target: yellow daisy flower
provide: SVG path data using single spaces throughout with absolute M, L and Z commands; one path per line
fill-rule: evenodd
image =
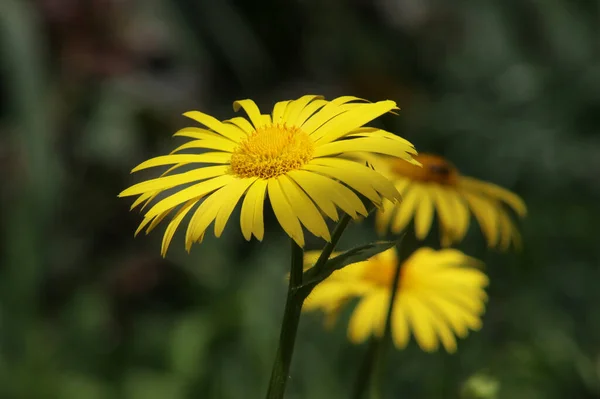
M 183 114 L 207 127 L 187 127 L 174 134 L 192 139 L 167 155 L 153 158 L 135 167 L 132 172 L 158 166 L 173 165 L 162 176 L 136 184 L 122 192 L 119 196 L 139 196 L 131 208 L 143 204 L 146 208 L 160 193 L 177 188 L 149 207 L 136 234 L 146 227 L 146 234 L 169 215 L 174 214 L 164 233 L 161 252 L 164 256 L 176 230 L 186 215 L 191 213 L 185 239 L 187 251 L 194 242 L 201 242 L 208 227 L 214 221 L 214 234 L 220 236 L 235 207 L 242 198 L 240 225 L 246 241 L 253 235 L 261 241 L 264 235 L 263 204 L 267 196 L 278 221 L 287 234 L 300 246 L 304 246 L 303 226 L 316 236 L 330 240 L 330 233 L 323 215 L 337 221 L 339 208 L 354 218 L 368 214 L 357 193 L 378 204 L 385 198 L 393 202 L 401 197 L 389 180 L 348 155 L 360 151 L 383 154 L 416 164 L 411 155 L 417 153 L 411 143 L 384 130 L 362 126 L 374 119 L 397 108 L 393 100 L 369 103 L 355 97 L 347 96 L 328 101 L 317 95 L 306 95 L 298 99 L 275 103 L 271 115 L 263 115 L 252 100 L 234 101 L 234 110 L 244 109 L 249 119 L 238 117 L 222 121 L 196 110 Z M 172 173 L 177 169 L 193 165 L 193 169 L 178 173 Z M 203 150 L 195 153 L 183 153 L 184 150 Z
M 489 246 L 507 250 L 512 241 L 518 248 L 521 244 L 521 236 L 506 207 L 512 208 L 521 218 L 527 214 L 526 205 L 519 196 L 497 185 L 461 175 L 456 167 L 442 157 L 429 154 L 420 154 L 414 158 L 422 163 L 422 168 L 388 158 L 365 155 L 377 170 L 392 180 L 403 198 L 402 205 L 384 201 L 383 206 L 376 214 L 376 227 L 381 236 L 388 230 L 396 234 L 400 233 L 414 217 L 415 232 L 418 239 L 423 240 L 428 234 L 432 224 L 435 209 L 438 215 L 443 246 L 448 246 L 463 239 L 469 227 L 469 210 L 475 216 L 487 240 Z
M 475 268 L 480 262 L 454 249 L 433 250 L 429 248 L 420 248 L 403 263 L 391 320 L 391 327 L 393 342 L 397 348 L 404 348 L 408 344 L 411 331 L 420 347 L 427 352 L 437 351 L 440 341 L 446 352 L 453 353 L 457 349 L 456 337 L 465 338 L 470 330 L 481 329 L 481 317 L 484 312 L 487 296 L 484 289 L 488 283 L 488 278 L 483 272 Z M 352 264 L 336 272 L 316 286 L 305 302 L 303 311 L 322 310 L 327 317 L 327 323 L 345 302 L 356 297 L 361 299 L 353 312 L 348 327 L 348 338 L 353 343 L 362 343 L 371 335 L 382 336 L 391 294 L 390 290 L 398 260 L 396 249 L 392 248 L 365 261 Z M 311 263 L 311 257 L 319 256 L 311 253 L 307 257 L 306 263 Z

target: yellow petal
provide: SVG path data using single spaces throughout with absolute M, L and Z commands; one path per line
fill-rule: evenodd
M 451 227 L 455 224 L 454 219 L 454 215 L 452 211 L 452 207 L 450 201 L 447 197 L 449 194 L 447 193 L 448 189 L 439 185 L 435 184 L 431 184 L 429 188 L 434 206 L 439 216 L 440 222 L 444 227 Z
M 377 172 L 357 162 L 338 158 L 315 158 L 309 164 L 327 166 L 343 171 L 347 171 L 358 178 L 362 179 L 370 184 L 377 192 L 382 194 L 386 198 L 392 200 L 400 200 L 401 198 L 400 194 L 392 183 L 387 179 Z
M 295 120 L 290 119 L 290 123 L 294 126 L 298 127 L 302 127 L 306 120 L 312 116 L 316 112 L 321 108 L 328 104 L 328 101 L 321 99 L 316 99 L 310 103 L 303 109 L 301 111 L 298 116 Z
M 503 210 L 499 210 L 498 213 L 500 224 L 501 237 L 500 242 L 500 247 L 502 250 L 506 250 L 510 247 L 511 238 L 514 232 L 518 232 L 513 225 L 513 223 L 508 216 Z
M 324 239 L 327 241 L 331 241 L 330 233 L 326 223 L 316 207 L 312 201 L 296 183 L 286 175 L 282 175 L 277 178 L 281 188 L 294 212 L 298 217 L 301 223 L 312 233 L 316 236 Z
M 410 336 L 410 332 L 406 313 L 404 309 L 402 298 L 401 296 L 398 296 L 395 302 L 391 321 L 392 337 L 394 344 L 397 348 L 402 349 L 406 347 L 408 343 Z
M 438 349 L 438 342 L 431 320 L 431 316 L 430 312 L 417 297 L 410 295 L 403 295 L 402 299 L 405 312 L 410 323 L 411 324 L 413 333 L 418 344 L 425 351 L 432 352 Z
M 323 96 L 311 95 L 305 95 L 290 103 L 287 108 L 286 123 L 292 126 L 296 126 L 296 122 L 298 118 L 301 113 L 310 102 L 316 99 L 323 99 Z
M 141 163 L 132 170 L 132 173 L 141 170 L 153 167 L 160 166 L 178 164 L 205 163 L 226 164 L 230 162 L 231 154 L 222 152 L 208 152 L 201 154 L 176 154 L 156 157 Z
M 225 120 L 224 123 L 229 123 L 235 125 L 245 133 L 246 133 L 246 136 L 254 132 L 255 130 L 248 120 L 242 117 L 235 117 L 228 120 Z
M 415 230 L 416 236 L 419 240 L 423 240 L 429 232 L 433 218 L 433 207 L 431 197 L 428 191 L 428 187 L 421 191 L 422 194 L 419 199 L 415 213 Z
M 203 139 L 218 138 L 228 140 L 227 138 L 213 131 L 205 129 L 194 127 L 186 127 L 176 132 L 173 136 L 177 136 L 186 137 L 197 139 Z
M 260 189 L 256 195 L 256 199 L 254 204 L 253 221 L 253 233 L 258 240 L 262 241 L 264 234 L 264 221 L 263 217 L 264 209 L 264 203 L 268 185 L 268 182 L 263 180 L 258 180 L 256 184 Z
M 376 260 L 378 262 L 382 265 L 389 265 L 393 267 L 397 266 L 398 260 L 398 255 L 396 247 L 391 247 L 391 248 L 380 253 L 376 255 L 372 259 Z
M 313 183 L 313 179 L 311 179 L 312 173 L 300 170 L 295 170 L 287 173 L 288 177 L 292 179 L 295 183 L 303 189 L 310 198 L 319 208 L 326 215 L 333 220 L 338 221 L 339 217 L 335 204 L 329 197 L 328 192 L 318 189 L 317 185 Z
M 341 106 L 344 104 L 353 101 L 362 101 L 359 98 L 351 96 L 344 96 L 335 99 L 329 102 L 309 119 L 304 122 L 301 126 L 303 131 L 310 135 L 317 129 L 331 119 L 340 114 L 346 112 L 349 108 Z
M 390 132 L 381 129 L 370 127 L 360 127 L 362 128 L 354 129 L 350 135 L 344 136 L 348 138 L 367 137 L 371 137 L 384 138 L 388 139 L 405 144 L 410 147 L 415 148 L 413 144 L 407 140 Z
M 398 210 L 392 222 L 391 231 L 395 234 L 397 234 L 404 230 L 412 218 L 421 195 L 420 187 L 418 184 L 414 184 L 406 188 L 403 196 L 402 203 L 398 206 Z
M 327 308 L 330 304 L 342 302 L 353 297 L 370 291 L 371 287 L 359 281 L 353 282 L 331 280 L 328 279 L 316 286 L 306 299 L 303 306 L 303 311 L 311 311 L 313 310 Z
M 431 282 L 431 285 L 427 289 L 423 289 L 421 293 L 429 293 L 429 296 L 435 296 L 442 297 L 451 302 L 455 303 L 464 309 L 476 315 L 478 314 L 482 314 L 485 309 L 485 304 L 481 297 L 481 289 L 473 289 L 473 287 L 467 286 L 454 285 L 448 286 L 438 281 L 436 282 Z
M 250 119 L 256 130 L 260 128 L 260 127 L 264 126 L 263 119 L 261 115 L 260 111 L 255 102 L 249 99 L 241 100 L 233 102 L 233 108 L 235 112 L 239 111 L 240 107 L 243 108 L 246 113 Z
M 369 181 L 357 176 L 350 170 L 315 164 L 311 160 L 311 163 L 304 165 L 303 169 L 318 173 L 335 179 L 345 184 L 366 197 L 371 201 L 378 204 L 381 203 L 382 199 L 372 186 L 370 181 Z
M 169 246 L 176 231 L 179 225 L 183 219 L 192 208 L 198 201 L 193 200 L 189 201 L 180 208 L 167 227 L 163 237 L 161 248 L 161 256 L 165 257 Z
M 431 295 L 428 300 L 444 317 L 457 336 L 463 338 L 467 336 L 469 328 L 476 329 L 481 326 L 481 321 L 477 315 L 454 302 L 443 297 L 435 295 Z
M 188 251 L 192 243 L 200 241 L 204 235 L 208 227 L 214 220 L 222 203 L 223 197 L 218 194 L 228 186 L 225 186 L 205 199 L 199 206 L 193 214 L 188 226 L 186 233 L 186 248 Z
M 492 183 L 482 181 L 468 177 L 461 177 L 461 186 L 473 192 L 475 191 L 483 193 L 493 198 L 498 199 L 507 204 L 517 212 L 522 217 L 527 214 L 527 209 L 525 203 L 519 196 L 512 192 Z
M 146 230 L 146 235 L 156 228 L 156 227 L 164 218 L 170 214 L 172 210 L 170 210 L 159 215 L 155 218 L 152 221 Z M 137 232 L 136 230 L 136 235 L 139 231 L 139 228 Z
M 379 325 L 384 317 L 383 314 L 386 308 L 386 300 L 387 296 L 385 290 L 380 290 L 381 292 L 375 292 L 365 297 L 359 302 L 354 311 L 349 322 L 348 331 L 348 337 L 351 342 L 357 344 L 363 342 L 374 332 L 382 329 Z
M 171 210 L 167 210 L 169 211 L 163 212 L 162 214 L 151 216 L 153 217 L 144 217 L 144 218 L 134 233 L 134 237 L 135 237 L 153 220 L 157 219 L 162 220 L 165 216 L 169 214 Z
M 154 216 L 173 208 L 194 198 L 199 199 L 205 195 L 224 186 L 234 180 L 236 178 L 231 175 L 223 175 L 212 179 L 201 182 L 177 192 L 163 199 L 150 208 L 146 214 L 147 217 Z
M 271 115 L 261 115 L 261 119 L 264 126 L 267 126 L 272 124 L 272 122 Z
M 212 139 L 193 140 L 183 144 L 170 153 L 173 154 L 183 150 L 190 149 L 201 148 L 217 150 L 232 153 L 238 146 L 238 144 L 230 140 L 221 138 L 210 138 Z
M 429 310 L 431 315 L 430 320 L 437 335 L 442 344 L 448 353 L 455 353 L 457 348 L 456 340 L 453 332 L 449 326 L 448 322 L 445 318 L 443 314 L 428 301 L 428 298 L 422 298 L 422 302 L 427 306 Z
M 353 152 L 369 152 L 389 155 L 406 160 L 412 160 L 411 154 L 416 154 L 416 151 L 410 146 L 403 143 L 394 141 L 385 138 L 371 137 L 366 138 L 357 138 L 331 142 L 321 145 L 321 142 L 318 142 L 314 153 L 315 158 Z
M 215 219 L 215 227 L 214 232 L 216 237 L 220 237 L 235 207 L 248 188 L 259 178 L 256 177 L 250 178 L 240 179 L 232 183 L 227 186 L 227 194 L 223 196 L 223 201 Z
M 178 174 L 152 179 L 133 185 L 119 194 L 120 197 L 129 196 L 147 193 L 152 193 L 158 190 L 163 190 L 175 187 L 181 185 L 195 182 L 222 175 L 226 173 L 229 166 L 213 166 L 209 167 L 203 167 Z
M 301 225 L 297 217 L 294 213 L 292 208 L 284 194 L 278 181 L 274 179 L 269 179 L 267 187 L 270 201 L 274 212 L 277 219 L 284 230 L 300 247 L 304 247 L 304 237 Z
M 461 197 L 461 194 L 453 191 L 447 191 L 448 195 L 445 197 L 449 200 L 453 210 L 454 216 L 454 223 L 451 227 L 452 234 L 454 241 L 461 241 L 467 233 L 469 226 L 470 220 L 470 216 L 468 208 L 463 197 Z
M 263 205 L 268 181 L 259 179 L 248 189 L 242 205 L 240 220 L 241 229 L 245 239 L 249 241 L 253 232 L 257 239 L 262 240 L 264 234 L 263 211 Z
M 485 198 L 466 192 L 462 193 L 480 226 L 481 230 L 484 234 L 490 246 L 495 246 L 498 241 L 499 225 L 499 213 L 496 208 L 500 204 L 495 204 L 491 201 Z
M 272 120 L 273 124 L 279 124 L 283 122 L 283 118 L 289 103 L 292 102 L 289 100 L 287 101 L 283 101 L 277 102 L 274 106 L 272 113 Z
M 396 103 L 388 100 L 370 104 L 362 104 L 344 113 L 338 115 L 327 122 L 313 132 L 313 134 L 318 143 L 326 144 L 345 136 L 358 128 L 384 114 L 396 108 Z
M 196 121 L 206 126 L 212 130 L 233 141 L 238 142 L 245 137 L 245 133 L 241 130 L 235 126 L 225 124 L 213 117 L 207 114 L 197 111 L 190 111 L 183 114 L 183 115 Z
M 390 223 L 393 216 L 396 211 L 396 205 L 390 201 L 384 199 L 382 206 L 376 213 L 375 220 L 375 224 L 377 233 L 381 236 L 385 235 Z
M 368 213 L 360 198 L 344 185 L 334 180 L 316 173 L 304 170 L 296 170 L 288 173 L 290 177 L 294 179 L 313 199 L 322 209 L 328 207 L 327 202 L 331 201 L 350 216 L 357 219 L 357 213 L 366 216 Z
M 149 192 L 145 192 L 140 195 L 134 202 L 129 209 L 132 210 L 138 206 L 142 203 L 151 201 L 152 197 L 153 197 L 159 193 L 160 191 L 153 192 L 151 191 Z

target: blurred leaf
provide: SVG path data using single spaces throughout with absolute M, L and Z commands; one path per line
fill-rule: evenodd
M 60 392 L 60 399 L 109 399 L 115 397 L 108 385 L 104 381 L 99 381 L 89 376 L 70 373 L 65 373 L 62 377 Z
M 130 373 L 125 380 L 124 389 L 124 397 L 128 399 L 182 399 L 186 397 L 186 385 L 182 380 L 171 374 L 144 370 L 138 370 Z
M 208 362 L 206 358 L 208 354 L 209 345 L 213 336 L 213 327 L 210 321 L 206 316 L 199 314 L 192 314 L 181 317 L 173 329 L 170 341 L 171 361 L 172 367 L 175 372 L 191 380 L 195 378 L 200 378 Z
M 497 399 L 500 386 L 499 382 L 495 378 L 482 374 L 476 374 L 469 378 L 464 384 L 461 393 L 461 399 Z
M 140 146 L 135 126 L 134 113 L 137 108 L 125 91 L 121 90 L 118 81 L 104 83 L 96 108 L 83 133 L 81 153 L 87 158 L 100 163 L 129 169 L 132 156 Z

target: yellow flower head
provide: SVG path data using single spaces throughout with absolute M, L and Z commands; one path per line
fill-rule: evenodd
M 392 339 L 396 347 L 403 348 L 407 345 L 411 330 L 420 348 L 429 352 L 437 350 L 440 342 L 448 353 L 456 352 L 456 337 L 465 338 L 470 330 L 478 330 L 481 326 L 481 317 L 484 312 L 487 296 L 484 289 L 488 283 L 488 277 L 475 267 L 480 262 L 454 249 L 433 250 L 429 248 L 420 248 L 403 263 L 391 320 Z M 357 296 L 360 300 L 353 312 L 348 327 L 348 337 L 352 343 L 362 343 L 371 335 L 382 336 L 391 293 L 390 289 L 398 261 L 396 249 L 392 248 L 362 262 L 355 263 L 335 272 L 314 288 L 304 304 L 303 311 L 322 310 L 326 315 L 328 324 L 344 303 Z M 307 263 L 316 255 L 307 254 Z
M 131 208 L 144 204 L 143 209 L 148 207 L 136 234 L 145 228 L 147 234 L 168 215 L 173 214 L 163 237 L 162 252 L 164 256 L 176 230 L 186 215 L 191 214 L 185 239 L 188 252 L 193 242 L 201 242 L 208 227 L 214 221 L 214 234 L 220 236 L 235 207 L 242 199 L 240 224 L 242 233 L 248 241 L 253 235 L 261 241 L 264 235 L 263 204 L 267 196 L 281 227 L 301 246 L 305 245 L 302 225 L 315 235 L 330 241 L 330 234 L 323 215 L 337 221 L 339 208 L 354 218 L 368 214 L 357 192 L 378 205 L 385 198 L 394 203 L 401 196 L 388 179 L 347 155 L 357 152 L 379 153 L 416 164 L 411 155 L 416 153 L 411 143 L 388 132 L 362 126 L 380 116 L 397 108 L 393 100 L 370 103 L 348 95 L 328 102 L 319 96 L 307 95 L 298 99 L 276 103 L 271 115 L 263 115 L 252 100 L 234 101 L 234 110 L 244 109 L 249 119 L 238 117 L 222 121 L 196 110 L 183 114 L 205 126 L 184 128 L 174 135 L 192 139 L 167 155 L 153 158 L 137 166 L 132 172 L 159 166 L 172 165 L 162 176 L 139 183 L 123 191 L 119 196 L 139 196 Z M 186 166 L 185 172 L 172 173 Z M 162 199 L 153 202 L 160 193 Z
M 443 246 L 448 246 L 463 239 L 468 229 L 470 216 L 469 211 L 473 213 L 490 246 L 506 250 L 512 242 L 519 248 L 521 241 L 520 233 L 509 215 L 506 206 L 510 207 L 522 218 L 528 211 L 522 199 L 515 194 L 497 185 L 461 175 L 456 167 L 442 157 L 428 154 L 419 154 L 414 158 L 421 163 L 422 167 L 414 166 L 405 162 L 401 163 L 389 158 L 369 156 L 370 161 L 376 169 L 393 181 L 403 198 L 402 205 L 384 200 L 383 207 L 376 213 L 376 224 L 378 232 L 382 235 L 389 231 L 396 234 L 402 231 L 414 216 L 416 238 L 423 240 L 428 234 L 431 227 L 435 210 L 438 214 Z

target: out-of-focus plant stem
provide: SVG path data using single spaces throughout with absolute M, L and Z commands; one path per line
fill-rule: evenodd
M 43 37 L 36 27 L 41 25 L 36 19 L 37 12 L 32 4 L 18 0 L 3 0 L 0 4 L 0 51 L 11 55 L 0 58 L 8 77 L 9 101 L 14 135 L 12 142 L 15 146 L 18 164 L 13 170 L 16 178 L 7 182 L 13 188 L 8 203 L 3 205 L 6 210 L 5 232 L 7 253 L 4 263 L 6 273 L 3 283 L 11 289 L 2 289 L 6 308 L 10 309 L 12 325 L 18 324 L 20 319 L 31 317 L 35 307 L 36 293 L 38 292 L 45 252 L 47 237 L 43 234 L 48 226 L 60 187 L 57 180 L 60 175 L 58 161 L 52 144 L 53 134 L 52 126 L 45 101 L 47 88 L 44 83 Z
M 398 291 L 397 287 L 400 281 L 401 271 L 404 262 L 417 247 L 417 243 L 413 232 L 409 231 L 404 233 L 398 243 L 398 260 L 390 288 L 390 299 L 387 310 L 383 333 L 380 338 L 372 337 L 366 353 L 357 375 L 352 396 L 353 399 L 362 399 L 368 389 L 370 399 L 381 399 L 381 393 L 382 377 L 385 367 L 385 357 L 391 338 L 391 321 L 394 305 Z M 407 241 L 407 236 L 410 237 Z

